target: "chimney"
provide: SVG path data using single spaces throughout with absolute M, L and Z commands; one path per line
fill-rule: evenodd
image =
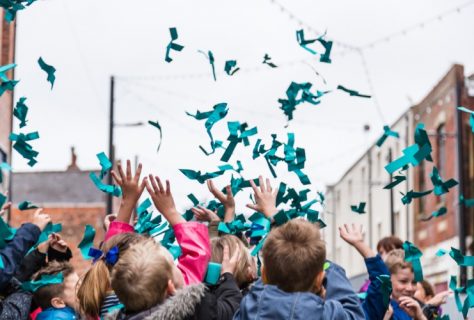
M 80 171 L 79 167 L 77 165 L 77 156 L 75 152 L 75 147 L 71 147 L 71 162 L 67 168 L 67 171 Z

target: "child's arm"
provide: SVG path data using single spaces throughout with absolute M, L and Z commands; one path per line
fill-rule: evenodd
M 343 319 L 361 320 L 365 319 L 364 311 L 361 307 L 358 297 L 354 291 L 350 282 L 347 277 L 343 268 L 332 262 L 331 262 L 329 267 L 326 271 L 326 283 L 325 306 L 324 304 L 325 314 L 328 318 Z
M 182 273 L 186 285 L 202 282 L 206 272 L 208 262 L 210 258 L 210 245 L 208 231 L 206 226 L 197 222 L 187 222 L 177 211 L 170 188 L 170 184 L 168 180 L 166 182 L 166 190 L 163 186 L 159 177 L 154 177 L 150 174 L 149 178 L 150 182 L 146 181 L 146 187 L 157 209 L 165 218 L 174 230 L 177 241 L 181 248 L 182 254 L 178 260 L 178 267 Z
M 4 268 L 0 270 L 0 289 L 9 282 L 12 277 L 21 263 L 26 254 L 37 242 L 41 232 L 50 221 L 51 220 L 49 215 L 42 213 L 42 209 L 40 209 L 35 212 L 32 223 L 25 223 L 18 229 L 15 236 L 12 241 L 8 243 L 4 249 L 0 251 L 0 258 L 3 262 Z
M 134 232 L 133 226 L 130 225 L 131 217 L 134 209 L 145 187 L 146 177 L 140 182 L 140 177 L 142 169 L 142 164 L 140 163 L 137 168 L 134 176 L 132 176 L 130 159 L 127 162 L 126 175 L 120 163 L 117 166 L 118 173 L 111 171 L 112 176 L 116 182 L 122 189 L 122 199 L 117 217 L 111 222 L 106 234 L 104 242 L 116 234 Z
M 382 275 L 389 275 L 389 272 L 380 256 L 375 253 L 364 241 L 364 238 L 362 230 L 362 225 L 356 226 L 354 224 L 350 225 L 345 225 L 339 228 L 341 238 L 351 245 L 363 256 L 369 275 L 370 284 L 368 288 L 366 297 L 362 304 L 365 314 L 368 319 L 383 319 L 387 311 L 389 305 L 388 300 L 383 301 L 389 297 L 384 297 L 384 293 L 386 296 L 390 292 L 382 293 L 382 282 L 378 277 Z

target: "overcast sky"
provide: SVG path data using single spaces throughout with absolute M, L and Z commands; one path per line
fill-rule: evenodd
M 37 165 L 32 169 L 15 153 L 13 165 L 17 171 L 65 169 L 70 160 L 69 147 L 76 146 L 79 166 L 84 169 L 98 168 L 96 154 L 108 150 L 109 76 L 116 75 L 116 123 L 158 120 L 164 129 L 161 152 L 155 153 L 159 138 L 156 129 L 148 125 L 138 128 L 115 128 L 116 156 L 123 159 L 138 156 L 147 170 L 172 179 L 180 207 L 189 204 L 184 195 L 192 192 L 201 197 L 207 193 L 197 182 L 189 180 L 177 170 L 183 168 L 207 171 L 216 170 L 222 151 L 208 158 L 199 150 L 198 145 L 209 146 L 209 141 L 203 123 L 186 116 L 184 112 L 207 111 L 218 102 L 228 102 L 230 112 L 225 120 L 248 122 L 250 127 L 257 126 L 260 138 L 269 144 L 270 134 L 277 133 L 282 141 L 286 141 L 286 132 L 295 132 L 297 146 L 306 148 L 307 162 L 306 170 L 312 181 L 314 191 L 323 189 L 325 184 L 334 183 L 381 133 L 383 124 L 395 121 L 409 106 L 423 98 L 455 62 L 464 64 L 467 75 L 474 71 L 474 44 L 472 40 L 474 5 L 384 42 L 362 50 L 370 75 L 371 87 L 359 53 L 334 44 L 331 64 L 321 63 L 296 43 L 295 31 L 301 28 L 296 19 L 304 21 L 316 30 L 326 31 L 329 39 L 359 47 L 467 3 L 459 0 L 377 1 L 373 0 L 345 1 L 278 1 L 294 14 L 295 20 L 269 0 L 211 1 L 46 0 L 37 2 L 18 14 L 16 58 L 16 77 L 21 80 L 16 89 L 16 99 L 25 95 L 29 109 L 27 132 L 38 130 L 41 138 L 31 144 L 40 152 Z M 299 105 L 288 128 L 277 99 L 283 97 L 291 81 L 310 82 L 319 90 L 334 90 L 338 84 L 372 95 L 375 99 L 352 98 L 340 91 L 334 91 L 323 97 L 320 105 Z M 230 162 L 243 161 L 245 178 L 270 174 L 264 159 L 251 160 L 254 137 L 249 147 L 238 146 Z M 176 42 L 185 46 L 182 52 L 172 52 L 173 63 L 164 62 L 166 44 L 170 41 L 169 27 L 176 27 L 180 36 Z M 36 62 L 39 56 L 57 69 L 55 86 L 52 92 Z M 212 50 L 216 59 L 217 83 L 212 79 L 210 65 L 198 50 Z M 242 69 L 231 77 L 223 73 L 224 62 L 234 58 Z M 286 166 L 279 164 L 279 177 L 298 188 L 302 187 L 293 174 L 287 174 Z M 222 121 L 213 128 L 215 138 L 225 140 L 228 134 L 226 122 Z M 261 64 L 264 53 L 269 53 L 279 68 L 273 69 Z M 230 174 L 216 180 L 218 185 L 224 185 L 229 178 Z M 371 133 L 364 133 L 363 124 L 370 124 Z M 313 70 L 320 73 L 327 81 L 326 86 Z M 316 36 L 306 28 L 307 39 Z M 374 100 L 380 104 L 381 115 L 377 112 Z M 249 196 L 242 194 L 242 203 Z

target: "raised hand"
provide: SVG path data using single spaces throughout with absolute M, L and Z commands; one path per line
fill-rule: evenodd
M 41 208 L 35 211 L 33 218 L 32 223 L 36 225 L 41 229 L 39 230 L 43 230 L 50 221 L 51 223 L 51 217 L 47 214 L 42 212 L 43 209 Z
M 349 225 L 344 223 L 343 227 L 339 227 L 340 237 L 345 241 L 357 249 L 360 254 L 365 258 L 374 257 L 375 253 L 364 241 L 364 236 L 362 224 L 357 226 L 355 224 Z
M 220 219 L 217 214 L 213 211 L 201 206 L 199 206 L 191 208 L 191 210 L 198 221 L 208 221 L 206 222 L 215 221 L 220 221 Z
M 6 202 L 0 209 L 0 217 L 4 217 L 3 216 L 6 212 L 6 211 L 10 209 L 12 205 L 12 202 Z M 8 192 L 6 192 L 5 196 L 8 196 Z
M 154 177 L 150 174 L 149 176 L 149 180 L 146 181 L 146 187 L 151 197 L 154 204 L 157 209 L 165 218 L 170 224 L 172 227 L 176 224 L 186 222 L 184 218 L 180 215 L 176 209 L 170 186 L 170 182 L 166 179 L 166 188 L 164 188 L 160 179 L 158 176 Z
M 234 274 L 236 270 L 237 265 L 239 261 L 241 252 L 240 251 L 238 246 L 236 246 L 236 249 L 231 257 L 230 258 L 229 247 L 228 245 L 224 245 L 223 254 L 223 260 L 221 266 L 221 274 L 228 273 Z
M 212 180 L 207 180 L 207 185 L 209 190 L 219 201 L 224 207 L 224 222 L 230 222 L 234 219 L 235 213 L 235 200 L 233 196 L 232 190 L 230 185 L 226 186 L 226 195 L 221 191 L 215 187 Z
M 116 220 L 119 221 L 129 223 L 134 207 L 135 209 L 136 204 L 144 190 L 146 182 L 146 176 L 140 183 L 140 179 L 142 168 L 142 164 L 140 163 L 137 168 L 134 176 L 132 176 L 131 162 L 127 159 L 126 175 L 120 163 L 117 165 L 117 169 L 118 173 L 111 171 L 113 177 L 117 184 L 121 187 L 122 191 L 122 199 L 119 211 Z
M 51 248 L 55 250 L 63 253 L 67 252 L 68 248 L 68 244 L 67 243 L 64 239 L 63 240 L 61 235 L 56 233 L 53 233 L 49 235 L 49 245 Z
M 425 316 L 424 316 L 420 305 L 419 302 L 412 298 L 407 296 L 403 296 L 399 298 L 399 304 L 400 308 L 406 312 L 409 316 L 415 320 L 427 320 Z
M 276 207 L 276 200 L 278 189 L 273 191 L 270 181 L 267 177 L 266 182 L 265 184 L 262 176 L 259 176 L 259 181 L 260 187 L 257 187 L 253 180 L 250 180 L 250 183 L 254 192 L 256 204 L 247 204 L 247 207 L 262 213 L 268 218 L 270 218 L 279 211 Z

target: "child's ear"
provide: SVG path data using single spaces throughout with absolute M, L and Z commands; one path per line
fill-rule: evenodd
M 51 306 L 54 308 L 65 308 L 66 306 L 66 305 L 62 298 L 58 297 L 55 297 L 51 299 Z
M 268 284 L 268 280 L 267 278 L 266 271 L 263 265 L 261 267 L 261 277 L 264 284 Z
M 171 278 L 170 280 L 169 278 L 168 283 L 166 290 L 166 294 L 167 296 L 171 296 L 175 294 L 176 293 L 176 289 L 174 284 Z
M 313 284 L 314 292 L 317 294 L 322 291 L 323 287 L 323 283 L 325 276 L 325 271 L 322 271 L 316 275 Z

